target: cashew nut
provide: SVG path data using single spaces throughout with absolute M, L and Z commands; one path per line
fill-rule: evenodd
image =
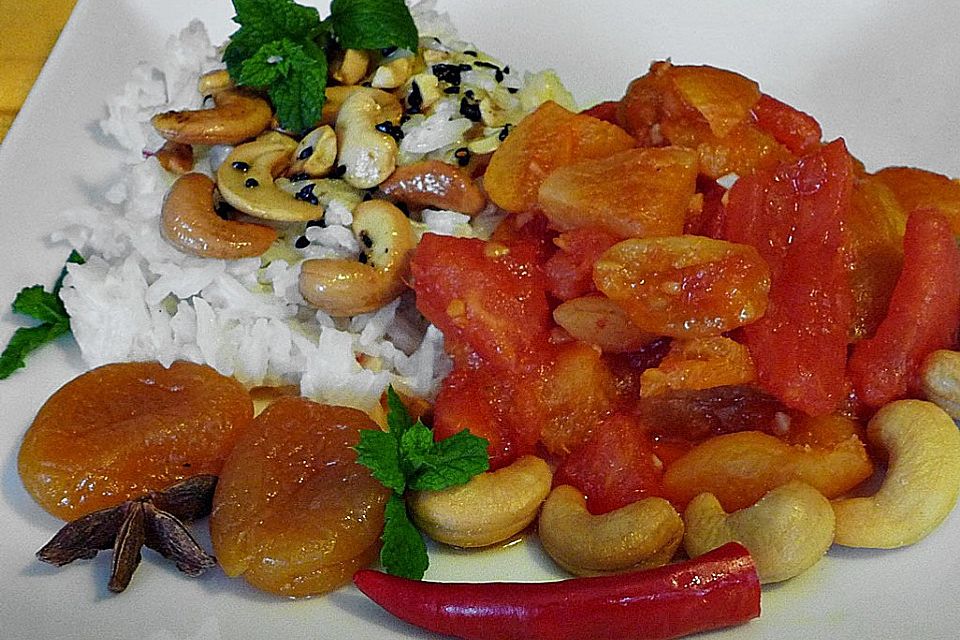
M 395 89 L 403 85 L 411 76 L 413 71 L 415 59 L 411 56 L 404 56 L 386 62 L 380 65 L 374 73 L 371 82 L 371 86 L 382 89 Z
M 323 214 L 321 208 L 299 199 L 276 186 L 274 178 L 285 171 L 289 165 L 298 143 L 293 139 L 277 132 L 268 132 L 254 141 L 236 146 L 217 170 L 217 183 L 222 197 L 235 208 L 250 215 L 264 219 L 280 221 L 306 221 L 321 218 Z
M 836 516 L 836 542 L 845 546 L 879 548 L 896 548 L 917 542 L 934 530 L 953 509 L 960 491 L 960 433 L 950 416 L 933 403 L 916 400 L 903 400 L 888 404 L 878 411 L 867 426 L 867 437 L 873 445 L 888 452 L 889 460 L 886 475 L 879 490 L 872 496 L 847 498 L 834 501 L 833 505 Z
M 325 91 L 325 100 L 322 110 L 320 124 L 334 124 L 345 101 L 353 94 L 363 92 L 371 96 L 383 110 L 383 119 L 392 122 L 398 122 L 403 114 L 403 108 L 398 99 L 391 94 L 381 90 L 355 85 L 336 85 L 327 87 Z
M 945 350 L 937 350 L 928 355 L 922 365 L 920 372 L 920 385 L 927 398 L 949 414 L 953 419 L 960 419 L 960 352 Z
M 332 66 L 331 77 L 344 85 L 356 85 L 366 76 L 370 60 L 370 55 L 366 50 L 356 49 L 346 49 L 341 56 L 338 57 Z
M 523 456 L 507 467 L 475 476 L 466 484 L 440 491 L 415 492 L 408 501 L 414 521 L 421 530 L 433 539 L 443 543 L 461 547 L 482 547 L 506 540 L 526 528 L 536 516 L 542 502 L 550 491 L 552 474 L 546 462 L 536 456 Z
M 312 259 L 303 261 L 299 284 L 301 293 L 308 302 L 335 317 L 351 316 L 376 310 L 399 296 L 406 288 L 404 280 L 416 240 L 408 218 L 397 208 L 385 200 L 370 200 L 360 204 L 354 212 L 353 231 L 364 249 L 360 261 L 341 259 Z
M 198 92 L 204 96 L 213 95 L 224 90 L 233 88 L 235 85 L 227 69 L 217 69 L 201 75 L 198 81 Z
M 227 144 L 234 145 L 253 138 L 265 130 L 270 125 L 273 115 L 270 105 L 263 98 L 235 89 L 228 89 L 214 93 L 215 108 L 208 109 L 163 112 L 152 117 L 151 123 L 160 135 L 166 139 L 185 144 Z
M 589 514 L 583 494 L 570 485 L 560 485 L 552 490 L 542 507 L 538 527 L 539 536 L 545 550 L 562 568 L 576 575 L 592 575 L 630 571 L 664 565 L 671 559 L 683 537 L 683 522 L 671 504 L 662 498 L 652 497 L 643 499 L 602 515 Z
M 214 209 L 213 196 L 215 184 L 207 176 L 197 173 L 189 173 L 177 179 L 166 196 L 161 212 L 161 228 L 165 238 L 183 252 L 202 257 L 226 259 L 237 259 L 262 255 L 277 238 L 277 231 L 267 226 L 225 220 L 219 217 Z
M 380 92 L 390 97 L 389 107 L 382 106 L 373 92 L 378 90 L 364 89 L 351 93 L 344 102 L 337 117 L 335 127 L 339 151 L 338 163 L 345 168 L 343 179 L 356 188 L 371 188 L 383 182 L 395 169 L 398 146 L 396 140 L 390 135 L 377 130 L 376 125 L 390 121 L 389 115 L 395 111 L 393 104 L 399 109 L 399 102 L 392 95 Z
M 818 491 L 806 483 L 795 481 L 774 488 L 752 506 L 727 514 L 714 494 L 703 493 L 692 500 L 684 512 L 685 531 L 684 546 L 690 557 L 697 557 L 728 542 L 737 541 L 745 546 L 753 556 L 762 583 L 778 582 L 798 575 L 818 562 L 831 546 L 834 537 L 835 517 L 830 502 Z
M 161 166 L 164 170 L 181 175 L 187 173 L 193 170 L 194 160 L 194 155 L 192 146 L 167 140 L 162 146 L 154 155 Z
M 642 330 L 631 322 L 626 313 L 616 304 L 604 295 L 574 298 L 560 304 L 553 312 L 554 321 L 573 337 L 583 342 L 596 345 L 605 353 L 614 353 L 634 351 L 653 341 L 658 336 Z
M 486 198 L 478 186 L 457 168 L 439 160 L 425 160 L 398 167 L 380 186 L 381 192 L 391 198 L 416 207 L 430 207 L 460 212 L 471 216 L 479 213 L 486 207 Z
M 321 177 L 327 175 L 334 166 L 337 153 L 337 143 L 335 133 L 330 125 L 324 125 L 311 131 L 300 141 L 294 152 L 295 159 L 289 170 L 290 175 L 304 173 L 312 177 Z

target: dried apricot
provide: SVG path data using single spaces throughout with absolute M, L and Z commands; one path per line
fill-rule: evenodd
M 539 188 L 537 203 L 555 228 L 563 232 L 590 225 L 622 238 L 679 235 L 683 232 L 684 222 L 696 187 L 697 155 L 689 150 L 674 147 L 629 149 L 598 160 L 581 161 L 558 168 L 545 178 Z
M 634 146 L 635 141 L 629 134 L 615 125 L 587 115 L 573 113 L 553 102 L 548 101 L 518 123 L 491 158 L 484 177 L 484 186 L 490 199 L 504 210 L 515 213 L 530 210 L 536 205 L 537 191 L 542 181 L 553 169 L 579 160 L 600 158 Z
M 908 212 L 920 209 L 925 210 L 936 210 L 949 219 L 952 234 L 960 236 L 960 182 L 943 175 L 921 169 L 904 167 L 890 167 L 881 170 L 875 174 L 877 178 L 893 191 L 902 209 Z
M 747 347 L 723 336 L 674 341 L 668 354 L 658 367 L 646 370 L 641 375 L 641 396 L 659 395 L 670 389 L 703 389 L 721 386 L 752 383 L 757 375 Z
M 198 474 L 218 474 L 241 431 L 251 423 L 254 405 L 244 386 L 206 366 L 179 361 L 166 368 L 155 362 L 108 364 L 85 373 L 64 385 L 45 402 L 23 439 L 18 456 L 19 474 L 27 491 L 47 512 L 69 521 L 96 510 L 163 489 L 177 481 Z
M 594 265 L 594 280 L 599 290 L 623 308 L 638 327 L 648 332 L 675 337 L 688 337 L 716 335 L 752 322 L 764 314 L 770 279 L 768 267 L 754 247 L 698 236 L 678 236 L 624 240 L 605 252 Z
M 321 405 L 305 398 L 280 398 L 260 414 L 243 434 L 223 467 L 214 500 L 210 524 L 213 548 L 227 576 L 242 576 L 253 586 L 278 595 L 301 596 L 325 593 L 348 582 L 355 571 L 377 559 L 388 491 L 358 462 L 353 448 L 359 441 L 361 429 L 377 429 L 376 425 L 365 413 L 350 408 Z

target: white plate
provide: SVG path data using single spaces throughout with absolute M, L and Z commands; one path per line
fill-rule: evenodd
M 916 165 L 960 176 L 960 136 L 956 100 L 960 93 L 960 15 L 953 0 L 901 3 L 889 1 L 691 0 L 668 2 L 622 0 L 441 0 L 440 7 L 451 12 L 464 37 L 519 69 L 556 68 L 583 105 L 620 96 L 629 80 L 643 73 L 652 59 L 670 56 L 678 63 L 704 63 L 736 69 L 759 81 L 765 91 L 817 116 L 829 138 L 843 134 L 852 152 L 872 168 L 895 164 Z M 2 485 L 0 509 L 0 635 L 8 640 L 46 638 L 150 639 L 345 638 L 424 637 L 415 630 L 390 619 L 351 588 L 314 600 L 288 601 L 265 596 L 216 572 L 199 580 L 186 579 L 148 552 L 127 593 L 115 597 L 105 590 L 110 553 L 59 570 L 40 564 L 32 555 L 60 526 L 29 499 L 16 477 L 17 443 L 39 406 L 57 387 L 84 369 L 76 348 L 65 339 L 31 358 L 27 369 L 0 383 Z M 5 254 L 0 280 L 0 303 L 7 306 L 22 285 L 53 282 L 68 251 L 46 241 L 64 208 L 91 201 L 120 167 L 120 152 L 95 133 L 105 98 L 118 90 L 137 61 L 156 59 L 166 39 L 195 16 L 205 19 L 216 42 L 234 29 L 228 0 L 144 2 L 136 0 L 81 0 L 55 50 L 0 151 L 0 228 Z M 889 552 L 833 550 L 816 568 L 784 585 L 763 590 L 763 618 L 717 638 L 957 638 L 960 610 L 955 604 L 960 575 L 960 517 L 956 513 L 939 530 L 915 547 Z M 439 580 L 540 580 L 558 576 L 532 542 L 494 553 L 437 555 L 427 577 Z M 5 343 L 21 321 L 5 307 L 0 322 L 0 342 Z

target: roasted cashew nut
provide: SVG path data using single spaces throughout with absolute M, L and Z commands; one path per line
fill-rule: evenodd
M 208 109 L 163 112 L 152 117 L 151 123 L 160 135 L 166 139 L 184 144 L 202 144 L 206 145 L 221 144 L 235 145 L 253 138 L 264 131 L 270 125 L 273 115 L 270 105 L 263 99 L 255 95 L 234 89 L 215 92 L 213 96 L 216 107 Z
M 369 65 L 370 59 L 370 55 L 368 51 L 360 49 L 346 49 L 333 63 L 331 71 L 331 77 L 344 85 L 355 85 L 360 83 L 366 75 Z
M 320 208 L 282 190 L 274 183 L 274 179 L 288 168 L 297 145 L 294 139 L 276 132 L 268 132 L 254 141 L 236 146 L 217 170 L 217 184 L 223 199 L 240 211 L 262 219 L 289 222 L 319 219 L 324 214 Z
M 366 93 L 373 97 L 383 111 L 384 120 L 395 123 L 399 121 L 403 114 L 403 107 L 395 96 L 388 92 L 359 85 L 336 85 L 327 87 L 325 91 L 325 99 L 319 124 L 326 124 L 333 125 L 336 121 L 342 106 L 351 95 L 360 92 Z
M 232 79 L 227 69 L 217 69 L 207 72 L 199 77 L 197 87 L 199 93 L 204 96 L 211 96 L 221 91 L 234 88 L 235 84 Z
M 181 175 L 192 172 L 194 164 L 194 155 L 192 146 L 167 140 L 162 146 L 154 155 L 162 168 L 169 172 Z
M 660 566 L 669 562 L 683 538 L 683 522 L 670 503 L 658 497 L 646 498 L 605 514 L 593 515 L 588 511 L 584 497 L 580 491 L 569 485 L 560 485 L 553 489 L 542 507 L 538 527 L 539 537 L 544 548 L 557 564 L 571 573 L 582 576 L 624 572 Z
M 343 179 L 353 186 L 361 189 L 375 187 L 385 180 L 395 169 L 398 147 L 396 140 L 390 135 L 377 130 L 377 126 L 385 122 L 392 122 L 390 115 L 397 112 L 400 105 L 395 96 L 374 89 L 362 88 L 350 94 L 344 102 L 337 116 L 335 127 L 339 152 L 338 162 L 344 169 Z M 385 100 L 386 105 L 380 103 Z
M 354 213 L 353 230 L 363 249 L 360 261 L 341 259 L 311 259 L 303 262 L 299 282 L 300 292 L 308 302 L 332 316 L 341 317 L 374 311 L 399 296 L 407 288 L 404 279 L 408 271 L 411 256 L 416 240 L 408 218 L 396 207 L 384 200 L 370 200 L 359 204 Z
M 425 160 L 398 167 L 380 186 L 380 191 L 391 199 L 421 208 L 426 207 L 455 211 L 472 216 L 481 212 L 487 204 L 485 196 L 480 188 L 467 176 L 456 167 L 438 160 Z
M 743 544 L 753 556 L 762 583 L 779 582 L 798 575 L 818 562 L 831 546 L 834 537 L 835 517 L 830 502 L 817 490 L 805 483 L 794 481 L 773 489 L 752 506 L 727 514 L 713 493 L 702 493 L 691 501 L 684 512 L 685 531 L 684 546 L 690 557 L 697 557 L 733 540 Z
M 847 498 L 834 501 L 833 506 L 836 516 L 836 543 L 846 546 L 876 548 L 895 548 L 915 543 L 933 531 L 952 511 L 960 491 L 960 433 L 950 416 L 933 403 L 916 400 L 900 400 L 882 407 L 868 423 L 867 436 L 872 444 L 887 451 L 889 459 L 886 475 L 879 490 L 872 496 Z
M 421 530 L 436 541 L 460 547 L 482 547 L 506 540 L 523 530 L 534 520 L 542 502 L 550 491 L 552 476 L 549 466 L 541 459 L 534 456 L 524 456 L 508 466 L 493 472 L 477 475 L 466 484 L 440 491 L 423 491 L 412 494 L 408 501 L 414 521 Z
M 928 355 L 922 365 L 920 372 L 920 385 L 927 399 L 934 403 L 955 419 L 960 419 L 960 352 L 948 350 L 937 350 Z
M 165 238 L 182 252 L 202 257 L 225 259 L 237 259 L 258 256 L 268 250 L 278 236 L 273 228 L 261 225 L 225 220 L 219 217 L 214 209 L 214 183 L 207 176 L 197 173 L 189 173 L 177 179 L 166 196 L 161 213 L 161 229 Z

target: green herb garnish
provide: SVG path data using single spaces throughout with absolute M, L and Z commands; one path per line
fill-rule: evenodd
M 414 422 L 394 389 L 390 386 L 387 391 L 388 413 L 388 431 L 363 430 L 359 444 L 355 448 L 358 454 L 357 461 L 371 470 L 373 476 L 393 492 L 387 504 L 380 559 L 384 570 L 394 575 L 421 580 L 428 565 L 426 546 L 420 533 L 409 519 L 404 498 L 406 490 L 440 490 L 466 483 L 474 476 L 489 469 L 488 441 L 464 430 L 439 442 L 435 442 L 432 431 L 419 420 Z
M 316 9 L 300 5 L 292 0 L 232 0 L 236 13 L 233 20 L 241 26 L 231 37 L 222 57 L 231 76 L 238 85 L 265 90 L 273 103 L 281 127 L 294 132 L 301 132 L 313 126 L 321 116 L 327 81 L 328 59 L 337 48 L 372 49 L 395 47 L 416 51 L 419 42 L 416 27 L 404 0 L 332 0 L 330 18 L 322 22 Z
M 70 332 L 70 319 L 59 296 L 66 270 L 65 265 L 51 292 L 46 291 L 42 285 L 36 285 L 24 288 L 17 295 L 12 305 L 13 311 L 40 321 L 40 325 L 17 328 L 0 357 L 0 379 L 5 379 L 15 371 L 26 366 L 26 356 L 33 351 L 65 334 Z M 67 263 L 82 264 L 85 260 L 74 250 L 67 259 Z

